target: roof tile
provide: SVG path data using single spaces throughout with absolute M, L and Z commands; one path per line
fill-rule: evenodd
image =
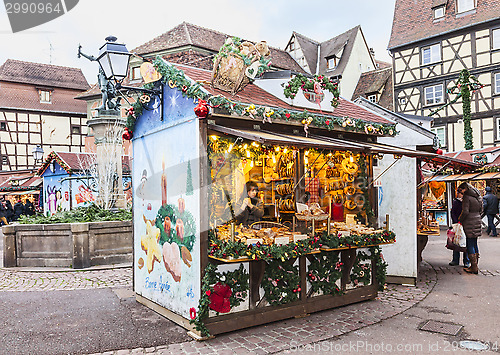
M 79 90 L 87 90 L 89 85 L 80 69 L 46 64 L 28 62 L 9 59 L 0 67 L 0 81 L 4 81 L 29 84 L 49 87 L 54 88 L 65 88 Z

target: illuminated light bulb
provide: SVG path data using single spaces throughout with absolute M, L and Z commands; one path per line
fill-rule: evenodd
M 254 165 L 254 161 L 252 160 L 250 164 L 251 167 L 255 166 Z
M 233 148 L 233 144 L 232 143 L 229 147 L 227 152 L 230 153 L 231 152 Z
M 276 158 L 274 154 L 272 156 L 273 163 L 276 163 Z
M 288 150 L 285 146 L 284 151 L 284 153 L 287 153 Z
M 350 161 L 351 163 L 354 162 L 354 159 L 352 155 L 350 157 Z
M 248 148 L 248 144 L 244 144 L 243 148 L 246 150 Z
M 306 150 L 305 152 L 305 156 L 309 155 L 309 150 Z
M 332 153 L 331 152 L 326 155 L 328 156 L 332 156 Z
M 213 135 L 209 137 L 214 141 L 215 141 L 219 138 L 217 137 L 219 136 Z
M 246 153 L 246 157 L 249 158 L 250 158 L 250 153 L 247 149 Z
M 275 149 L 276 152 L 279 152 L 280 151 L 280 147 L 278 146 L 276 146 Z
M 304 159 L 304 162 L 307 166 L 308 162 L 308 158 L 306 156 Z
M 252 145 L 256 147 L 258 147 L 258 143 L 254 142 L 252 142 Z

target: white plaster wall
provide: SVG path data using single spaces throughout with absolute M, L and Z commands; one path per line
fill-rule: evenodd
M 368 49 L 360 31 L 355 38 L 352 51 L 347 64 L 342 74 L 342 78 L 340 81 L 340 96 L 347 98 L 351 98 L 357 85 L 361 74 L 364 72 L 375 69 Z M 360 67 L 360 62 L 361 64 L 361 70 Z

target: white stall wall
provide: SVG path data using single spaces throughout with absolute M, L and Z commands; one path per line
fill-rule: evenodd
M 417 186 L 416 179 L 417 173 L 416 158 L 403 157 L 379 179 L 383 187 L 379 187 L 379 223 L 381 227 L 387 213 L 390 217 L 390 229 L 396 233 L 396 244 L 383 247 L 383 255 L 388 264 L 387 275 L 408 278 L 417 278 Z M 433 139 L 413 129 L 400 123 L 396 126 L 399 134 L 392 138 L 379 138 L 379 142 L 405 148 L 415 149 L 419 145 L 431 145 Z M 386 155 L 378 164 L 383 172 L 394 160 L 393 155 Z

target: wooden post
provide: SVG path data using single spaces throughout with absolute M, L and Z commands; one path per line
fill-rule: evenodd
M 330 215 L 327 220 L 327 235 L 330 235 L 331 229 L 331 220 Z
M 389 229 L 390 225 L 389 227 L 389 214 L 386 214 L 386 220 L 385 222 L 386 228 L 385 228 L 388 232 L 390 228 Z

